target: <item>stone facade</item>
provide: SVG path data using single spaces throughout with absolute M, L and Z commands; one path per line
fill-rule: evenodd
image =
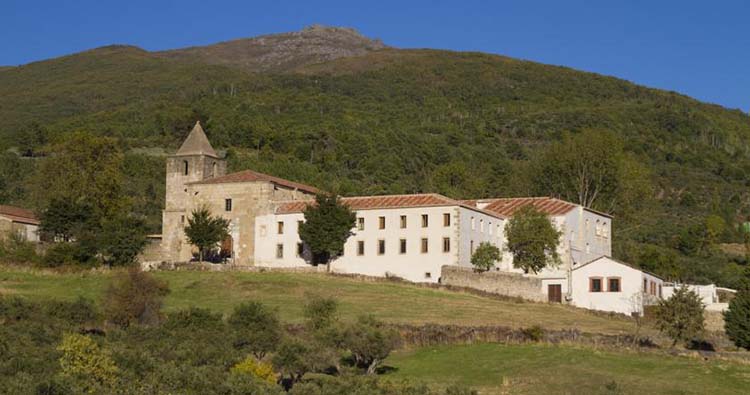
M 547 302 L 547 297 L 542 290 L 543 286 L 541 278 L 524 276 L 520 274 L 496 271 L 491 271 L 479 273 L 470 268 L 454 266 L 442 266 L 441 283 L 445 285 L 475 289 L 486 292 L 506 296 L 515 297 L 519 297 L 527 300 L 539 302 Z

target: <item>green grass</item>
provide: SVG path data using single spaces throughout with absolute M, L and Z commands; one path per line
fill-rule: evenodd
M 337 297 L 343 318 L 352 318 L 361 314 L 370 313 L 387 322 L 415 324 L 432 323 L 470 326 L 495 325 L 522 327 L 537 325 L 550 329 L 564 329 L 577 328 L 582 331 L 596 333 L 631 333 L 634 325 L 626 318 L 595 315 L 583 310 L 565 306 L 505 301 L 471 294 L 383 281 L 367 281 L 317 274 L 223 272 L 185 272 L 156 272 L 156 276 L 168 282 L 171 291 L 165 302 L 166 310 L 171 311 L 192 306 L 207 308 L 225 313 L 241 302 L 258 300 L 279 309 L 282 319 L 291 322 L 299 322 L 302 318 L 302 310 L 306 295 L 310 293 Z M 60 274 L 0 269 L 0 293 L 21 295 L 34 299 L 74 299 L 80 296 L 97 300 L 111 280 L 112 273 L 80 273 Z
M 467 346 L 452 346 L 432 347 L 394 353 L 385 363 L 394 369 L 385 376 L 391 379 L 413 379 L 440 385 L 458 383 L 474 387 L 484 394 L 736 394 L 747 393 L 750 383 L 750 366 L 732 362 L 676 357 L 657 354 L 641 354 L 629 352 L 607 352 L 571 346 L 478 344 Z

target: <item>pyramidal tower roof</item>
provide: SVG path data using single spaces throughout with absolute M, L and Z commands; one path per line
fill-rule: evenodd
M 194 127 L 175 155 L 177 156 L 198 155 L 205 155 L 214 157 L 218 157 L 215 151 L 211 145 L 203 129 L 200 124 L 200 121 L 197 121 Z

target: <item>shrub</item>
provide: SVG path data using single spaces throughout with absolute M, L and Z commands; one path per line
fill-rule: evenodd
M 282 331 L 281 325 L 276 311 L 268 308 L 260 302 L 252 302 L 242 304 L 236 307 L 230 317 L 228 322 L 231 328 L 235 331 L 236 337 L 235 346 L 248 349 L 256 358 L 261 359 L 269 352 L 274 351 L 281 339 Z
M 257 361 L 254 357 L 248 357 L 231 368 L 231 373 L 238 374 L 248 375 L 271 384 L 276 383 L 277 379 L 277 374 L 275 373 L 271 364 Z
M 48 315 L 65 321 L 72 324 L 81 324 L 90 323 L 96 321 L 98 317 L 98 314 L 94 305 L 91 301 L 82 297 L 80 297 L 73 302 L 51 301 L 44 305 L 45 311 Z
M 280 344 L 272 359 L 272 363 L 274 367 L 279 373 L 283 379 L 285 378 L 290 383 L 298 382 L 305 374 L 311 370 L 310 359 L 310 348 L 300 340 L 296 339 L 288 339 Z
M 538 325 L 534 325 L 534 326 L 522 329 L 521 332 L 525 339 L 535 342 L 539 342 L 543 340 L 545 333 L 542 327 Z
M 167 319 L 164 325 L 165 329 L 176 330 L 188 330 L 195 331 L 212 330 L 217 329 L 224 325 L 221 314 L 212 312 L 211 310 L 201 308 L 192 307 L 178 311 L 168 315 Z
M 704 326 L 704 307 L 700 298 L 696 293 L 685 287 L 680 287 L 669 299 L 660 301 L 656 309 L 656 324 L 659 330 L 673 340 L 672 346 L 674 347 L 678 342 L 686 342 L 695 338 L 703 332 Z
M 493 268 L 496 262 L 501 261 L 501 253 L 499 248 L 488 242 L 482 242 L 474 252 L 471 257 L 471 263 L 477 271 L 487 271 Z
M 309 328 L 315 331 L 330 327 L 335 322 L 338 320 L 337 313 L 338 303 L 334 298 L 330 298 L 313 295 L 311 295 L 304 307 L 304 315 L 307 321 Z
M 104 314 L 108 321 L 121 327 L 127 327 L 133 324 L 151 325 L 161 321 L 161 309 L 164 297 L 170 292 L 166 283 L 156 279 L 149 274 L 133 268 L 115 278 L 104 294 L 103 305 Z
M 63 353 L 59 360 L 61 370 L 63 375 L 76 379 L 84 392 L 89 392 L 100 387 L 109 387 L 113 386 L 117 378 L 118 370 L 110 356 L 106 351 L 100 348 L 98 344 L 88 337 L 80 334 L 68 334 L 63 337 L 63 341 L 56 349 Z
M 64 266 L 73 266 L 79 264 L 79 259 L 83 256 L 80 245 L 76 243 L 60 242 L 62 243 L 55 243 L 46 250 L 42 260 L 42 266 L 53 268 Z M 88 260 L 84 263 L 89 263 Z
M 12 232 L 8 237 L 0 238 L 0 262 L 8 264 L 34 264 L 39 261 L 39 257 L 36 251 L 36 247 L 35 243 L 27 241 L 20 235 Z

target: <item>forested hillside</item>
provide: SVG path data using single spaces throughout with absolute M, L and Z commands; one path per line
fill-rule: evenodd
M 273 61 L 257 60 L 262 66 L 248 67 L 254 46 L 242 52 L 242 62 L 227 61 L 232 47 L 193 49 L 175 57 L 127 46 L 113 46 L 17 67 L 0 69 L 0 149 L 0 202 L 26 206 L 41 201 L 32 181 L 37 164 L 51 157 L 45 146 L 75 130 L 116 138 L 125 155 L 126 186 L 155 232 L 159 229 L 159 211 L 163 203 L 163 155 L 174 151 L 197 119 L 201 120 L 214 146 L 226 150 L 233 170 L 250 168 L 348 194 L 372 194 L 435 191 L 457 198 L 562 194 L 544 178 L 539 162 L 555 162 L 553 146 L 585 133 L 615 136 L 617 154 L 638 170 L 618 173 L 621 179 L 636 173 L 640 188 L 630 190 L 630 199 L 616 194 L 593 205 L 616 214 L 614 233 L 616 256 L 670 277 L 734 285 L 745 264 L 744 258 L 724 256 L 715 245 L 743 240 L 737 226 L 750 215 L 746 173 L 750 170 L 750 117 L 742 112 L 700 102 L 678 94 L 643 87 L 615 78 L 489 54 L 383 48 L 363 39 L 363 49 L 319 64 L 300 36 L 293 36 L 301 57 L 285 45 L 284 67 L 273 68 Z M 344 33 L 352 46 L 351 33 L 332 30 L 313 44 L 329 39 L 334 47 Z M 223 60 L 207 61 L 218 50 Z

